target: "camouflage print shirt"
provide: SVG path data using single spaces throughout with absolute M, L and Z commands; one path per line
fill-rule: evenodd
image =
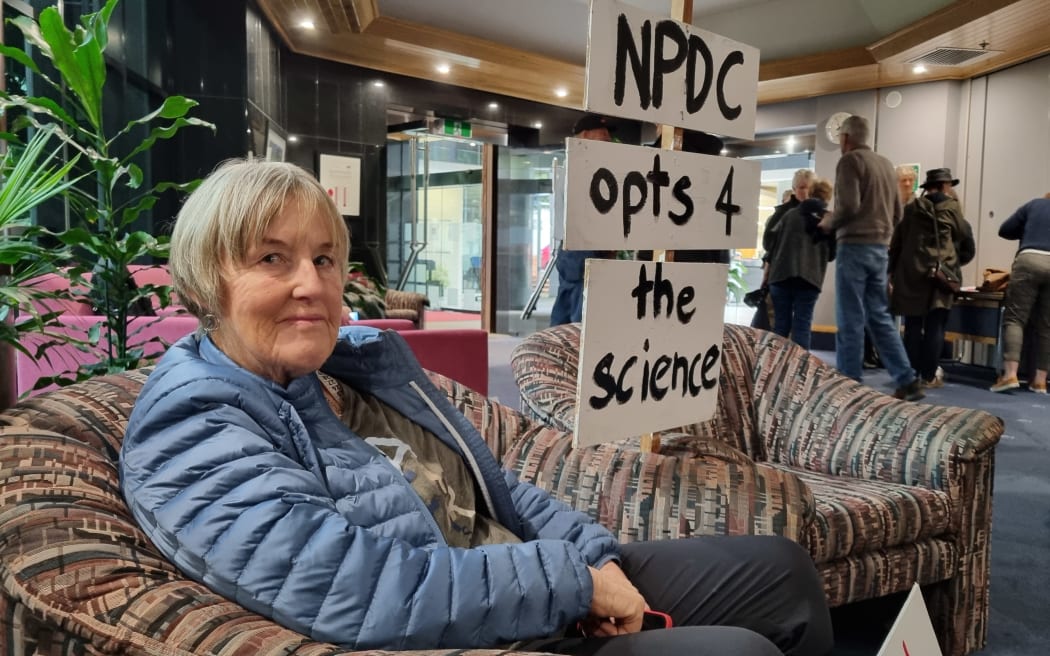
M 462 458 L 431 433 L 372 396 L 361 393 L 343 383 L 343 391 L 346 399 L 342 420 L 351 430 L 384 454 L 402 473 L 433 516 L 449 546 L 466 548 L 488 544 L 515 543 L 521 541 L 516 535 L 480 510 L 476 496 L 477 487 L 469 470 Z

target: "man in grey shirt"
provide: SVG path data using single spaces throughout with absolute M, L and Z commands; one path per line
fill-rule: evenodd
M 868 147 L 869 123 L 865 118 L 853 115 L 841 125 L 839 137 L 842 156 L 837 164 L 835 187 L 835 211 L 827 215 L 820 225 L 827 232 L 834 232 L 837 244 L 836 271 L 836 366 L 842 373 L 861 382 L 863 369 L 864 327 L 868 327 L 882 360 L 897 385 L 895 397 L 912 401 L 925 397 L 921 383 L 910 365 L 899 331 L 888 310 L 887 287 L 888 248 L 894 228 L 902 216 L 902 207 L 897 189 L 897 175 L 891 162 Z

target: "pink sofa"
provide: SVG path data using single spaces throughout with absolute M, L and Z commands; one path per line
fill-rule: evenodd
M 406 319 L 361 320 L 353 324 L 398 331 L 406 340 L 423 367 L 446 376 L 484 395 L 488 392 L 488 335 L 483 330 L 448 330 L 434 331 L 416 330 L 413 321 Z M 54 387 L 50 385 L 37 390 L 33 389 L 41 377 L 72 375 L 80 365 L 98 361 L 97 352 L 108 347 L 104 340 L 96 347 L 82 348 L 66 343 L 47 348 L 42 358 L 31 358 L 20 352 L 16 354 L 16 389 L 18 396 L 32 395 Z M 160 309 L 155 305 L 156 316 L 133 317 L 129 325 L 129 346 L 141 346 L 147 358 L 157 358 L 171 344 L 197 329 L 198 320 L 178 305 Z M 44 344 L 66 336 L 85 342 L 89 330 L 103 321 L 103 317 L 94 314 L 90 305 L 69 298 L 44 300 L 37 303 L 38 310 L 62 312 L 60 327 L 53 330 L 51 335 L 30 335 L 23 344 L 34 354 Z M 133 265 L 129 268 L 137 285 L 170 285 L 170 277 L 164 266 Z M 50 273 L 34 282 L 34 287 L 54 291 L 68 291 L 68 279 Z

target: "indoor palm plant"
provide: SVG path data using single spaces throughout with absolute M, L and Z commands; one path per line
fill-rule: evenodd
M 25 286 L 27 281 L 54 270 L 53 250 L 45 248 L 36 241 L 35 236 L 38 231 L 30 219 L 30 210 L 66 190 L 77 181 L 67 176 L 77 160 L 60 163 L 61 145 L 55 146 L 53 127 L 34 132 L 25 146 L 12 141 L 0 160 L 0 262 L 4 274 L 0 278 L 0 359 L 5 373 L 11 373 L 12 349 L 17 349 L 31 357 L 46 357 L 46 348 L 61 337 L 51 332 L 57 313 L 38 310 L 38 302 L 52 295 L 37 288 Z M 4 380 L 1 404 L 4 408 L 13 401 L 13 380 Z M 27 333 L 44 334 L 31 352 L 24 339 Z
M 9 119 L 12 132 L 47 126 L 80 160 L 68 170 L 88 176 L 84 183 L 68 185 L 62 190 L 77 224 L 54 236 L 68 248 L 77 265 L 63 269 L 71 283 L 74 294 L 89 294 L 84 300 L 94 305 L 102 320 L 88 335 L 89 343 L 107 345 L 97 364 L 85 366 L 79 376 L 124 370 L 139 365 L 143 349 L 129 347 L 129 309 L 146 296 L 158 295 L 161 307 L 170 301 L 170 287 L 156 286 L 140 289 L 131 284 L 127 265 L 147 257 L 166 257 L 168 238 L 133 228 L 136 221 L 156 204 L 159 195 L 169 190 L 190 191 L 199 181 L 184 183 L 156 182 L 143 190 L 144 175 L 139 163 L 158 140 L 171 138 L 187 125 L 214 128 L 212 124 L 187 115 L 198 103 L 181 96 L 168 96 L 156 110 L 128 122 L 122 129 L 106 132 L 103 117 L 106 68 L 104 53 L 107 45 L 109 19 L 119 0 L 108 0 L 100 11 L 83 15 L 75 29 L 68 29 L 56 7 L 42 9 L 37 20 L 22 15 L 10 21 L 23 33 L 27 50 L 0 45 L 0 54 L 22 64 L 50 94 L 31 96 L 0 92 L 0 108 Z M 31 55 L 50 64 L 57 74 L 52 79 Z M 91 283 L 86 283 L 84 274 L 91 271 Z

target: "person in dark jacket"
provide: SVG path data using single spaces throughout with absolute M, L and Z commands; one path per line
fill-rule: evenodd
M 813 312 L 822 287 L 828 262 L 833 258 L 833 241 L 818 227 L 831 197 L 831 184 L 825 180 L 813 179 L 799 206 L 788 210 L 771 230 L 767 230 L 766 248 L 769 256 L 768 281 L 774 308 L 774 333 L 788 337 L 807 350 L 810 348 Z
M 762 288 L 768 289 L 769 260 L 772 234 L 783 217 L 788 211 L 797 207 L 807 196 L 810 183 L 814 177 L 813 171 L 809 169 L 799 169 L 794 172 L 789 198 L 775 207 L 773 212 L 766 221 L 763 233 L 762 244 L 763 250 L 762 263 L 763 275 L 761 284 Z M 772 329 L 775 322 L 775 310 L 772 303 L 768 299 L 759 304 L 750 326 L 766 330 Z
M 148 379 L 130 416 L 120 460 L 122 491 L 134 516 L 157 548 L 189 577 L 251 610 L 312 638 L 359 651 L 495 647 L 573 654 L 826 654 L 831 648 L 830 621 L 822 587 L 808 554 L 797 545 L 778 537 L 700 538 L 620 545 L 608 530 L 500 467 L 479 432 L 428 379 L 397 332 L 339 326 L 349 247 L 345 224 L 325 190 L 305 171 L 285 162 L 229 162 L 213 172 L 187 200 L 175 224 L 169 256 L 173 285 L 202 328 L 174 344 Z M 647 604 L 670 615 L 679 629 L 639 633 Z M 338 386 L 343 416 L 335 415 L 321 386 L 321 374 Z
M 945 328 L 955 295 L 937 286 L 930 276 L 931 269 L 939 265 L 954 281 L 961 281 L 961 268 L 975 257 L 975 244 L 970 224 L 964 218 L 960 204 L 950 191 L 959 183 L 947 167 L 926 171 L 926 178 L 922 185 L 923 195 L 906 204 L 901 222 L 894 229 L 889 250 L 889 262 L 891 291 L 890 304 L 892 313 L 903 317 L 905 347 L 911 364 L 927 387 L 941 387 L 944 379 L 938 374 L 938 362 L 943 348 Z
M 1047 371 L 1050 366 L 1050 193 L 1023 205 L 1004 221 L 999 230 L 999 236 L 1005 239 L 1019 240 L 1018 250 L 1012 265 L 1009 285 L 1005 293 L 1003 323 L 1003 372 L 991 389 L 994 393 L 1019 388 L 1018 372 L 1025 327 L 1034 310 L 1037 330 L 1038 348 L 1035 373 L 1028 385 L 1031 391 L 1042 394 L 1047 392 Z

